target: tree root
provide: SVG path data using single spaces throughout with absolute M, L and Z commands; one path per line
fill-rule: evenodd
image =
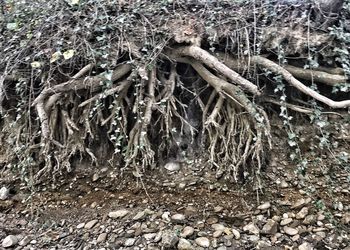
M 234 83 L 240 85 L 244 89 L 258 96 L 260 93 L 256 85 L 247 80 L 221 62 L 215 57 L 208 52 L 196 46 L 187 46 L 185 47 L 180 47 L 176 49 L 166 53 L 172 58 L 177 57 L 181 57 L 188 56 L 192 57 L 201 62 L 210 68 L 215 69 L 219 73 L 225 76 Z
M 79 71 L 70 81 L 50 87 L 46 87 L 34 101 L 31 105 L 36 107 L 41 124 L 42 135 L 45 140 L 49 139 L 50 132 L 48 118 L 49 120 L 46 110 L 49 112 L 52 106 L 57 100 L 60 96 L 61 93 L 65 93 L 74 90 L 86 89 L 90 88 L 95 89 L 99 87 L 104 78 L 103 76 L 88 77 L 83 80 L 77 78 L 82 76 L 92 69 L 94 65 L 93 64 L 89 64 Z M 131 70 L 131 65 L 127 64 L 123 64 L 113 71 L 111 81 L 115 81 L 121 78 Z M 52 99 L 49 99 L 49 103 L 47 104 L 45 110 L 45 99 L 53 95 Z
M 167 54 L 170 58 L 176 61 L 189 64 L 195 69 L 199 76 L 215 89 L 219 96 L 208 118 L 203 116 L 203 120 L 210 139 L 210 145 L 209 149 L 211 162 L 214 166 L 220 167 L 221 163 L 228 163 L 237 181 L 239 171 L 244 171 L 248 158 L 252 161 L 256 161 L 257 169 L 256 173 L 259 173 L 262 165 L 262 160 L 264 153 L 263 140 L 267 140 L 271 148 L 270 132 L 270 128 L 266 113 L 261 109 L 257 108 L 247 97 L 243 91 L 237 86 L 229 83 L 223 79 L 214 75 L 200 63 L 198 62 L 198 58 L 203 62 L 203 57 L 199 57 L 196 53 L 186 53 L 194 47 L 187 47 L 179 52 Z M 207 66 L 212 66 L 221 73 L 225 72 L 227 72 L 220 67 L 224 64 L 213 66 L 212 62 L 216 62 L 211 55 L 205 61 Z M 212 94 L 209 98 L 207 107 L 204 110 L 204 114 L 207 115 L 210 104 L 214 99 L 216 95 Z M 230 74 L 230 80 L 237 83 L 238 81 Z M 225 118 L 217 120 L 219 113 Z M 245 116 L 242 112 L 243 108 L 249 115 Z M 228 98 L 224 106 L 224 96 Z M 195 58 L 185 58 L 182 56 L 190 56 Z M 252 131 L 250 122 L 254 126 Z M 194 52 L 199 52 L 195 48 Z
M 331 68 L 321 67 L 313 69 L 305 69 L 286 64 L 281 66 L 295 77 L 301 79 L 316 82 L 322 83 L 326 85 L 332 86 L 336 86 L 338 84 L 345 83 L 350 80 L 344 73 L 343 69 L 337 68 Z M 233 69 L 239 72 L 243 72 L 247 69 L 251 68 L 255 66 L 250 59 L 250 65 L 245 58 L 241 59 L 236 59 L 231 56 L 227 54 L 221 53 L 217 53 L 219 58 L 228 66 Z
M 255 56 L 251 59 L 252 63 L 253 63 L 261 67 L 268 69 L 274 73 L 283 76 L 284 79 L 293 86 L 299 90 L 303 93 L 314 98 L 315 99 L 327 105 L 332 108 L 346 108 L 350 107 L 350 100 L 338 101 L 334 101 L 326 97 L 306 86 L 298 80 L 289 72 L 281 66 L 268 59 L 259 56 Z

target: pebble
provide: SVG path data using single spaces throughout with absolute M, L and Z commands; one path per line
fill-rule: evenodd
M 258 235 L 260 231 L 258 227 L 253 223 L 251 223 L 243 227 L 243 230 L 249 232 L 251 234 L 253 234 Z
M 302 243 L 300 246 L 299 244 L 298 250 L 313 250 L 313 248 L 311 244 L 307 242 Z
M 99 178 L 99 174 L 97 173 L 95 173 L 92 178 L 92 182 L 96 182 Z
M 133 218 L 133 220 L 139 220 L 145 218 L 146 215 L 144 211 L 141 211 L 137 213 Z
M 9 189 L 5 187 L 2 187 L 0 190 L 0 200 L 7 200 L 9 197 Z
M 256 248 L 257 249 L 271 249 L 271 244 L 265 241 L 261 240 L 259 241 L 258 242 Z
M 223 231 L 219 230 L 218 230 L 214 232 L 213 235 L 214 238 L 219 238 L 223 233 Z
M 183 232 L 179 235 L 182 237 L 185 238 L 192 236 L 194 232 L 194 228 L 189 226 L 186 226 L 182 231 Z
M 316 216 L 314 215 L 307 215 L 304 220 L 303 223 L 305 225 L 311 225 L 315 223 L 316 221 Z
M 211 227 L 216 231 L 224 231 L 225 230 L 225 226 L 221 224 L 219 224 L 215 223 L 217 224 L 212 224 Z
M 169 162 L 165 164 L 164 168 L 168 170 L 168 171 L 172 171 L 172 172 L 180 170 L 180 164 L 177 162 Z
M 85 225 L 85 223 L 81 223 L 79 224 L 78 224 L 76 228 L 79 229 L 83 228 Z
M 185 216 L 182 214 L 173 214 L 175 215 L 171 216 L 171 220 L 176 223 L 184 223 L 185 221 Z
M 210 246 L 210 242 L 208 238 L 204 237 L 198 237 L 200 238 L 196 238 L 195 241 L 196 244 L 201 247 L 208 248 Z
M 164 212 L 161 217 L 162 217 L 163 220 L 170 222 L 171 220 L 169 216 L 170 216 L 170 212 Z
M 107 233 L 101 233 L 98 237 L 96 241 L 98 243 L 105 242 L 107 238 Z
M 308 209 L 307 207 L 303 207 L 296 215 L 296 219 L 304 219 L 308 214 Z
M 265 225 L 263 227 L 261 231 L 262 234 L 266 234 L 273 235 L 277 233 L 278 229 L 278 223 L 275 221 L 271 219 L 269 219 Z
M 289 187 L 289 184 L 284 180 L 282 180 L 280 184 L 281 188 L 285 188 Z
M 144 234 L 143 237 L 148 241 L 150 241 L 154 239 L 157 235 L 157 233 L 146 233 L 148 234 Z
M 31 238 L 32 237 L 27 236 L 25 236 L 19 243 L 20 246 L 26 246 L 29 242 L 30 244 Z
M 286 226 L 284 228 L 283 226 L 283 231 L 284 229 L 285 233 L 291 236 L 293 236 L 297 234 L 298 234 L 298 230 L 297 229 Z
M 293 204 L 291 208 L 294 209 L 298 209 L 304 206 L 312 201 L 311 198 L 305 198 L 307 199 L 302 198 L 298 200 L 297 200 L 294 205 Z
M 223 211 L 224 208 L 221 206 L 216 206 L 215 208 L 214 206 L 214 211 L 215 213 L 219 213 Z
M 14 235 L 9 235 L 3 240 L 2 245 L 2 247 L 7 248 L 15 246 L 18 242 L 18 238 Z
M 174 230 L 164 230 L 162 236 L 162 245 L 163 245 L 165 249 L 171 249 L 175 248 L 176 244 L 178 243 L 179 239 L 175 232 L 172 231 Z
M 265 210 L 271 207 L 271 206 L 270 202 L 266 202 L 261 205 L 256 208 L 260 210 Z
M 116 219 L 125 217 L 129 212 L 129 211 L 125 209 L 120 209 L 122 210 L 113 211 L 108 214 L 109 217 L 112 218 Z
M 135 238 L 129 238 L 125 240 L 124 245 L 125 247 L 129 247 L 133 246 L 136 240 Z
M 209 225 L 216 224 L 218 222 L 218 218 L 216 217 L 209 217 L 206 221 Z
M 227 247 L 225 246 L 221 246 L 216 249 L 218 250 L 227 250 Z
M 291 223 L 293 220 L 292 218 L 285 218 L 287 219 L 283 219 L 280 223 L 281 226 L 284 226 Z
M 191 246 L 191 242 L 185 239 L 181 238 L 179 241 L 177 248 L 179 250 L 190 250 L 194 249 L 192 245 Z
M 241 236 L 239 231 L 233 228 L 232 230 L 232 234 L 233 234 L 236 240 L 239 240 Z
M 92 229 L 98 222 L 98 220 L 96 219 L 94 220 L 92 220 L 86 223 L 84 227 L 86 229 Z

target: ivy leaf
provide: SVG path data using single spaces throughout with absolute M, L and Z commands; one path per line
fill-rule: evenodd
M 66 0 L 69 5 L 71 6 L 78 5 L 80 0 Z
M 73 50 L 68 50 L 64 52 L 63 55 L 64 59 L 67 60 L 73 57 L 74 56 L 74 52 L 76 51 Z
M 31 67 L 34 68 L 40 68 L 41 67 L 41 63 L 37 61 L 33 61 L 31 64 Z
M 18 28 L 18 23 L 14 22 L 15 23 L 7 23 L 6 28 L 9 30 L 17 30 Z
M 50 63 L 57 62 L 55 61 L 59 60 L 62 55 L 63 54 L 59 51 L 58 51 L 53 54 L 52 55 L 50 61 Z

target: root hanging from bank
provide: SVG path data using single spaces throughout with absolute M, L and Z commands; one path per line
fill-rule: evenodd
M 16 148 L 28 148 L 23 154 L 26 158 L 14 152 L 13 157 L 25 163 L 30 159 L 41 163 L 35 173 L 35 180 L 48 176 L 72 171 L 74 163 L 88 157 L 91 164 L 97 166 L 109 159 L 108 163 L 122 170 L 135 169 L 138 177 L 150 167 L 154 168 L 165 162 L 172 160 L 179 161 L 184 165 L 200 156 L 205 165 L 216 170 L 219 176 L 230 176 L 236 182 L 250 176 L 259 177 L 268 156 L 268 150 L 272 148 L 269 119 L 263 108 L 253 101 L 256 98 L 278 104 L 274 99 L 264 97 L 261 89 L 239 73 L 256 66 L 262 69 L 267 69 L 277 75 L 281 75 L 285 81 L 303 93 L 333 108 L 349 108 L 349 101 L 334 101 L 311 89 L 296 79 L 313 78 L 313 74 L 320 74 L 315 79 L 322 83 L 333 79 L 332 84 L 341 81 L 347 77 L 319 71 L 304 71 L 288 66 L 280 66 L 271 60 L 258 56 L 251 57 L 247 62 L 229 57 L 229 61 L 224 59 L 220 52 L 217 57 L 197 46 L 178 46 L 168 47 L 150 65 L 143 61 L 131 61 L 124 57 L 118 66 L 106 74 L 94 64 L 88 64 L 67 80 L 55 84 L 44 78 L 40 82 L 41 89 L 29 108 L 38 119 L 28 121 L 23 117 L 15 131 L 19 134 L 30 133 L 32 138 L 17 136 Z M 301 113 L 310 114 L 312 110 L 294 105 L 288 104 L 289 108 Z M 14 116 L 7 118 L 15 120 Z

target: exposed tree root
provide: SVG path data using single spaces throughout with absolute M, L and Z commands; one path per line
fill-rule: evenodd
M 177 53 L 169 52 L 168 56 L 176 61 L 190 64 L 204 80 L 212 86 L 219 95 L 217 101 L 208 117 L 203 117 L 203 121 L 209 137 L 209 141 L 210 163 L 220 168 L 226 165 L 232 171 L 235 178 L 238 178 L 239 171 L 244 171 L 248 158 L 257 164 L 257 173 L 259 173 L 264 155 L 263 141 L 267 140 L 270 147 L 270 129 L 269 122 L 265 113 L 260 109 L 256 108 L 241 89 L 237 86 L 229 83 L 223 79 L 214 75 L 201 64 L 198 60 L 216 69 L 221 73 L 228 72 L 216 58 L 210 55 L 204 58 L 197 55 L 197 53 L 203 53 L 196 48 L 192 47 L 186 47 L 185 49 L 177 48 Z M 205 116 L 215 98 L 215 93 L 209 97 L 208 103 L 203 112 Z M 225 76 L 230 76 L 230 80 L 237 83 L 241 81 L 234 78 L 233 74 L 226 73 Z M 245 86 L 253 85 L 245 79 Z M 192 49 L 196 52 L 185 54 Z M 185 58 L 182 56 L 190 56 L 195 59 Z M 244 109 L 248 114 L 241 113 Z M 241 78 L 236 72 L 236 77 Z M 216 67 L 212 66 L 215 62 Z
M 207 163 L 217 169 L 219 176 L 229 172 L 235 181 L 248 174 L 254 172 L 256 177 L 260 174 L 267 152 L 267 147 L 272 148 L 269 119 L 264 110 L 250 99 L 249 94 L 257 96 L 262 94 L 256 85 L 236 72 L 242 72 L 254 66 L 265 68 L 281 76 L 288 82 L 302 92 L 334 108 L 350 107 L 350 101 L 336 102 L 331 100 L 302 84 L 295 77 L 308 80 L 313 80 L 331 85 L 348 79 L 344 76 L 331 74 L 323 71 L 305 70 L 290 66 L 283 67 L 263 57 L 255 56 L 249 59 L 250 64 L 229 57 L 223 60 L 223 54 L 217 54 L 222 62 L 208 52 L 194 45 L 178 47 L 164 51 L 163 58 L 152 65 L 133 64 L 134 71 L 129 63 L 119 65 L 112 73 L 109 80 L 103 75 L 83 77 L 91 71 L 94 65 L 90 64 L 83 68 L 68 81 L 57 85 L 44 87 L 32 104 L 36 109 L 40 124 L 40 128 L 33 141 L 24 143 L 18 138 L 16 145 L 29 145 L 26 155 L 37 152 L 35 157 L 45 163 L 36 174 L 37 179 L 50 173 L 70 172 L 73 158 L 86 156 L 90 157 L 92 164 L 98 165 L 101 153 L 107 155 L 115 162 L 122 165 L 122 169 L 131 166 L 136 168 L 137 175 L 148 166 L 155 166 L 155 160 L 165 161 L 169 158 L 185 162 L 179 155 L 186 151 L 185 157 L 195 157 L 198 151 Z M 290 104 L 285 105 L 297 112 L 308 114 L 312 113 L 312 109 Z M 107 80 L 113 84 L 104 90 L 101 83 Z M 275 99 L 260 97 L 264 100 L 279 105 Z M 23 123 L 19 135 L 30 126 Z
M 314 98 L 315 99 L 327 105 L 332 108 L 346 108 L 350 107 L 350 100 L 340 101 L 334 101 L 326 97 L 306 86 L 295 78 L 293 75 L 281 66 L 267 59 L 260 56 L 255 56 L 251 58 L 252 62 L 253 63 L 254 63 L 261 67 L 269 69 L 269 70 L 278 75 L 282 75 L 285 80 L 303 93 Z
M 338 68 L 331 68 L 321 67 L 313 69 L 305 69 L 286 64 L 281 66 L 295 77 L 300 79 L 307 80 L 313 82 L 317 82 L 332 86 L 339 84 L 346 83 L 350 79 L 345 75 L 343 70 Z M 249 65 L 252 69 L 254 66 L 250 60 L 250 65 L 248 64 L 246 59 L 236 59 L 231 56 L 227 54 L 221 53 L 217 53 L 219 57 L 226 65 L 235 70 L 239 72 L 243 72 L 249 69 Z
M 223 75 L 229 79 L 234 83 L 238 84 L 243 88 L 254 94 L 259 95 L 260 93 L 258 90 L 257 86 L 252 83 L 241 76 L 236 72 L 231 69 L 224 64 L 220 62 L 217 58 L 213 56 L 208 52 L 196 46 L 187 46 L 185 47 L 180 47 L 170 52 L 176 57 L 191 56 L 204 64 L 210 68 L 215 69 L 219 73 Z

